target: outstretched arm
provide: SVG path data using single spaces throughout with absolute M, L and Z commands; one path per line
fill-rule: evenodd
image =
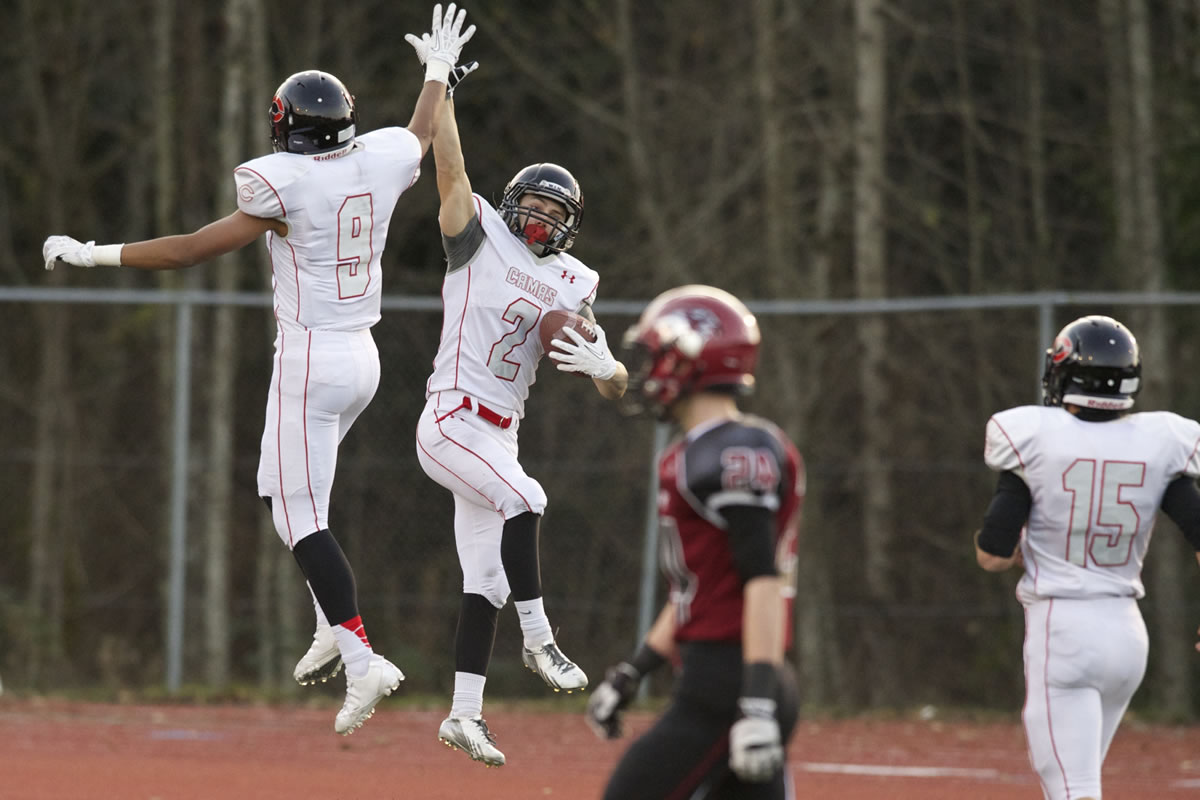
M 213 222 L 192 233 L 166 236 L 134 243 L 96 246 L 93 242 L 82 243 L 68 236 L 51 236 L 44 242 L 43 253 L 46 269 L 51 270 L 60 262 L 86 267 L 99 266 L 122 266 L 148 270 L 172 270 L 190 267 L 244 247 L 269 230 L 286 236 L 288 226 L 280 220 L 255 217 L 238 210 L 224 218 Z
M 448 90 L 475 66 L 456 67 L 463 47 L 473 36 L 476 29 L 472 24 L 464 32 L 463 27 L 467 12 L 451 2 L 443 16 L 441 3 L 434 7 L 430 32 L 420 37 L 410 34 L 405 36 L 406 41 L 413 47 L 419 61 L 425 68 L 425 83 L 408 127 L 420 140 L 423 154 L 427 151 L 442 120 Z
M 435 80 L 427 80 L 424 84 L 407 127 L 420 141 L 422 156 L 427 152 L 434 139 L 446 102 L 446 85 Z
M 446 237 L 454 237 L 461 233 L 476 213 L 469 179 L 467 175 L 456 120 L 453 100 L 447 100 L 442 110 L 442 115 L 433 144 L 437 175 L 437 181 L 440 201 L 439 220 L 441 231 Z

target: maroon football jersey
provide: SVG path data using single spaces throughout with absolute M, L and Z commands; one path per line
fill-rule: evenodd
M 796 584 L 796 552 L 799 511 L 806 487 L 802 460 L 796 448 L 779 428 L 761 417 L 742 416 L 671 444 L 660 458 L 658 506 L 660 537 L 660 566 L 670 585 L 670 598 L 677 607 L 676 636 L 677 641 L 742 641 L 743 584 L 729 544 L 730 531 L 722 512 L 729 507 L 760 506 L 775 512 L 776 564 L 785 581 L 787 597 L 787 641 L 790 648 L 792 632 L 792 609 Z

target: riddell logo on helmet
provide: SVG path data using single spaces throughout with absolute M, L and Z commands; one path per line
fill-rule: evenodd
M 538 181 L 537 186 L 540 188 L 545 188 L 554 190 L 566 196 L 570 197 L 572 193 L 566 188 L 557 183 L 543 179 L 543 180 Z
M 1062 362 L 1068 358 L 1073 351 L 1073 345 L 1071 339 L 1065 336 L 1061 336 L 1056 339 L 1052 359 L 1053 363 L 1057 364 Z
M 1129 407 L 1130 400 L 1108 400 L 1090 397 L 1086 401 L 1086 407 L 1099 410 L 1123 410 Z

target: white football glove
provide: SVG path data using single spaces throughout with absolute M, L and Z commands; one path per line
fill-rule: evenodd
M 759 783 L 769 781 L 783 765 L 784 754 L 778 722 L 773 715 L 775 702 L 759 698 L 744 698 L 738 702 L 745 716 L 734 723 L 730 730 L 730 768 L 743 781 Z
M 409 33 L 404 38 L 414 49 L 421 64 L 426 65 L 426 80 L 438 80 L 452 88 L 454 84 L 450 82 L 450 76 L 456 66 L 463 47 L 474 35 L 476 27 L 473 23 L 463 32 L 462 28 L 466 15 L 465 9 L 460 10 L 451 2 L 443 16 L 441 3 L 434 6 L 431 32 L 418 37 Z M 470 72 L 472 67 L 458 77 L 455 83 Z
M 447 96 L 452 97 L 457 86 L 464 78 L 479 67 L 478 61 L 472 61 L 459 65 L 450 71 L 448 78 Z M 421 66 L 426 66 L 430 34 L 426 33 L 419 40 L 415 35 L 407 34 L 405 39 L 413 46 Z
M 93 251 L 95 246 L 94 240 L 82 243 L 72 237 L 60 235 L 54 235 L 47 238 L 43 246 L 43 256 L 46 270 L 52 271 L 58 261 L 81 267 L 96 267 Z
M 613 377 L 617 370 L 617 361 L 608 347 L 605 332 L 599 324 L 593 324 L 597 338 L 595 342 L 590 342 L 580 333 L 572 328 L 564 328 L 563 333 L 570 338 L 570 342 L 559 339 L 549 351 L 548 356 L 555 361 L 558 369 L 565 372 L 582 373 L 597 379 L 606 380 Z

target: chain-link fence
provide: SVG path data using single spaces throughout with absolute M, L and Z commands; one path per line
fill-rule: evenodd
M 291 669 L 311 634 L 312 610 L 300 572 L 274 532 L 254 484 L 269 374 L 273 328 L 268 299 L 257 295 L 0 289 L 5 335 L 0 354 L 0 391 L 5 431 L 0 443 L 0 665 L 7 689 L 128 688 L 229 684 L 292 692 Z M 1013 706 L 1020 694 L 1021 615 L 1011 593 L 1016 575 L 986 575 L 974 565 L 971 537 L 989 500 L 993 479 L 982 463 L 983 423 L 997 409 L 1035 401 L 1041 353 L 1057 327 L 1082 313 L 1105 312 L 1154 332 L 1155 350 L 1142 342 L 1152 380 L 1138 407 L 1167 407 L 1195 417 L 1200 388 L 1192 296 L 1048 295 L 891 301 L 752 302 L 764 332 L 758 391 L 745 408 L 777 420 L 798 443 L 808 467 L 795 652 L 811 702 L 868 705 L 879 668 L 878 625 L 882 620 L 898 701 Z M 461 583 L 453 542 L 451 496 L 424 476 L 415 458 L 414 431 L 440 327 L 439 298 L 388 298 L 375 334 L 384 367 L 379 393 L 342 444 L 329 520 L 357 573 L 360 608 L 373 645 L 405 669 L 407 691 L 448 693 L 453 679 L 453 640 Z M 630 650 L 662 585 L 645 577 L 648 491 L 657 427 L 651 420 L 623 418 L 585 382 L 542 364 L 521 428 L 521 461 L 550 497 L 540 539 L 547 609 L 565 650 L 594 676 Z M 864 467 L 862 321 L 882 318 L 888 358 L 878 368 L 889 412 L 883 463 Z M 866 550 L 861 503 L 864 486 L 886 484 L 896 512 L 885 538 L 886 590 L 867 592 L 862 576 Z M 539 696 L 542 688 L 521 670 L 517 619 L 505 608 L 489 680 L 489 696 Z M 1177 637 L 1187 649 L 1200 614 L 1199 594 L 1188 591 L 1185 605 L 1164 616 L 1144 605 L 1154 643 Z M 596 311 L 614 347 L 644 302 L 601 303 Z M 217 324 L 237 332 L 233 350 L 214 354 Z M 1163 535 L 1153 547 L 1187 560 L 1176 535 Z M 222 462 L 223 436 L 231 437 L 231 457 Z

